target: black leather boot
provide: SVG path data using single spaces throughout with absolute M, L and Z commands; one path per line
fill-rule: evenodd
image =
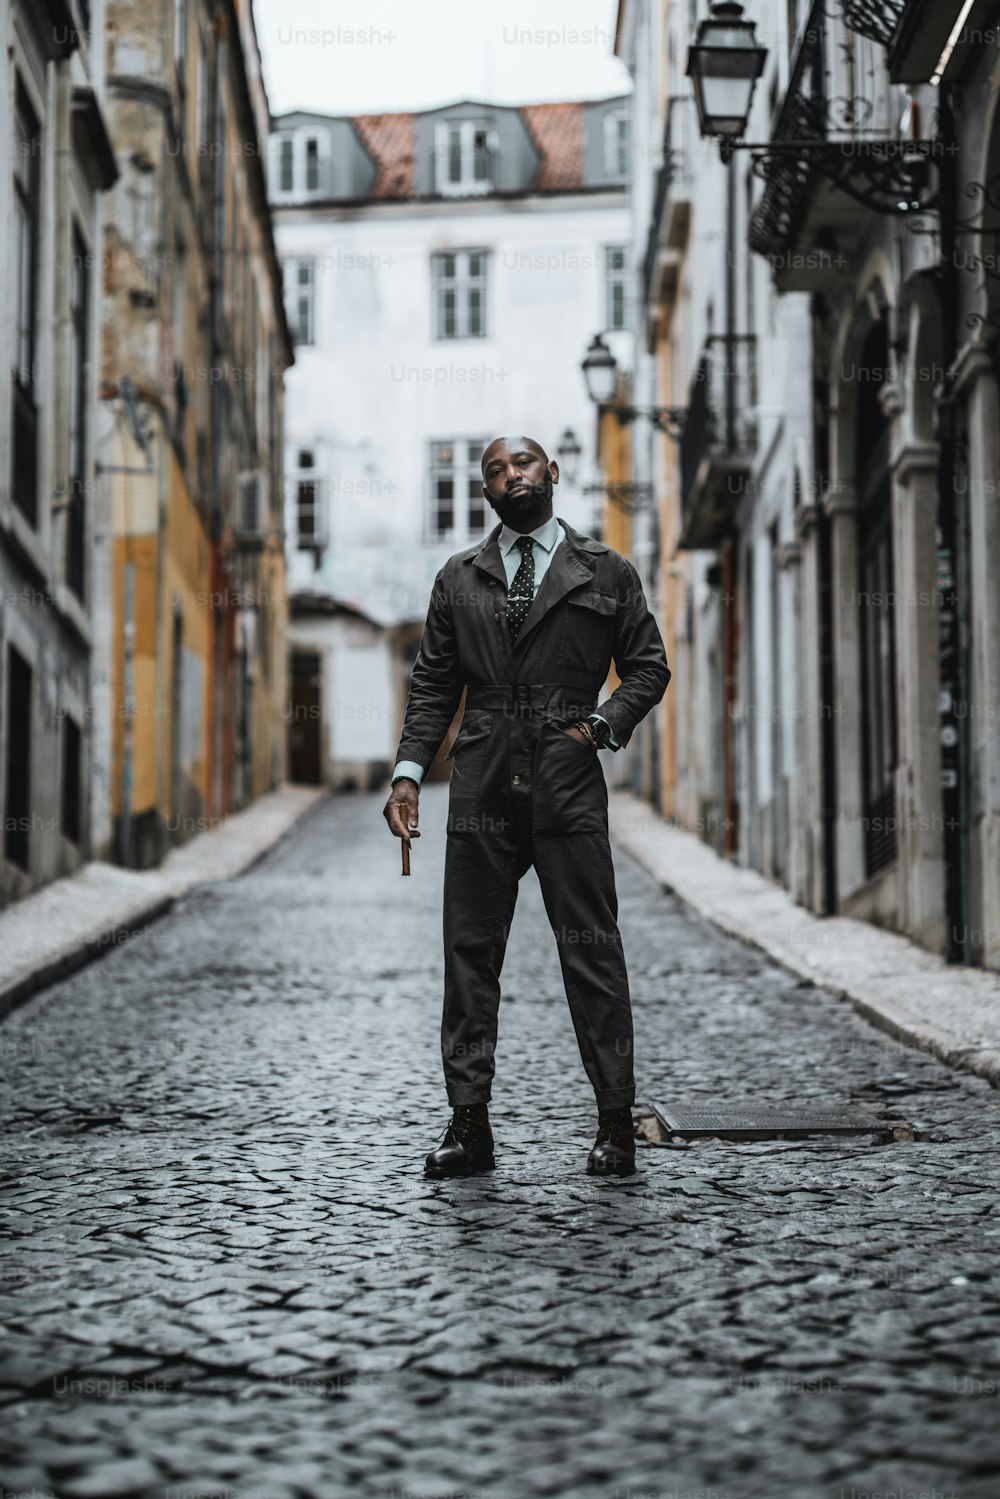
M 469 1106 L 454 1106 L 451 1120 L 445 1131 L 441 1144 L 428 1154 L 425 1161 L 425 1175 L 437 1177 L 470 1174 L 492 1168 L 495 1164 L 493 1140 L 486 1103 Z
M 623 1176 L 635 1173 L 635 1141 L 630 1107 L 626 1106 L 621 1108 L 599 1112 L 598 1127 L 595 1144 L 587 1158 L 586 1174 Z

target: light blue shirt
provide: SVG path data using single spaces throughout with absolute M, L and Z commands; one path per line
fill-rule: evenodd
M 521 533 L 505 524 L 501 528 L 498 541 L 509 589 L 522 561 L 522 554 L 515 544 L 522 534 L 530 535 L 534 543 L 532 550 L 534 561 L 534 598 L 557 548 L 564 541 L 565 533 L 557 518 L 553 514 L 545 523 L 530 533 Z M 424 774 L 423 766 L 416 762 L 403 760 L 397 763 L 392 773 L 392 780 L 403 775 L 420 784 Z M 615 750 L 621 747 L 612 732 L 610 747 Z M 591 713 L 590 718 L 608 722 L 600 715 Z

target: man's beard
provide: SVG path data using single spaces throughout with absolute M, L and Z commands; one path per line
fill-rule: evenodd
M 501 521 L 522 534 L 534 530 L 547 519 L 551 510 L 553 493 L 552 474 L 546 473 L 543 483 L 517 494 L 490 501 Z

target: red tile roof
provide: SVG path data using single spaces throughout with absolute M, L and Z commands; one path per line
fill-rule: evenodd
M 583 106 L 578 103 L 555 103 L 522 106 L 520 112 L 541 153 L 542 158 L 532 189 L 541 192 L 567 191 L 584 186 L 585 164 L 584 118 Z
M 353 116 L 353 123 L 367 149 L 378 164 L 378 175 L 369 196 L 376 199 L 405 199 L 415 196 L 415 149 L 414 116 L 408 113 Z
M 535 177 L 528 191 L 547 193 L 574 191 L 585 187 L 584 105 L 580 101 L 519 106 L 519 111 L 541 157 Z M 368 197 L 372 199 L 407 199 L 415 196 L 415 116 L 411 113 L 352 116 L 352 121 L 364 144 L 378 164 L 378 176 Z

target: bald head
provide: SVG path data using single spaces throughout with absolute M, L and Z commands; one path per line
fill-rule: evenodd
M 540 458 L 543 465 L 548 465 L 548 459 L 544 449 L 538 442 L 523 435 L 495 437 L 485 449 L 482 460 L 482 470 L 485 478 L 487 463 L 494 451 L 504 447 L 510 455 L 522 452 L 529 452 Z

